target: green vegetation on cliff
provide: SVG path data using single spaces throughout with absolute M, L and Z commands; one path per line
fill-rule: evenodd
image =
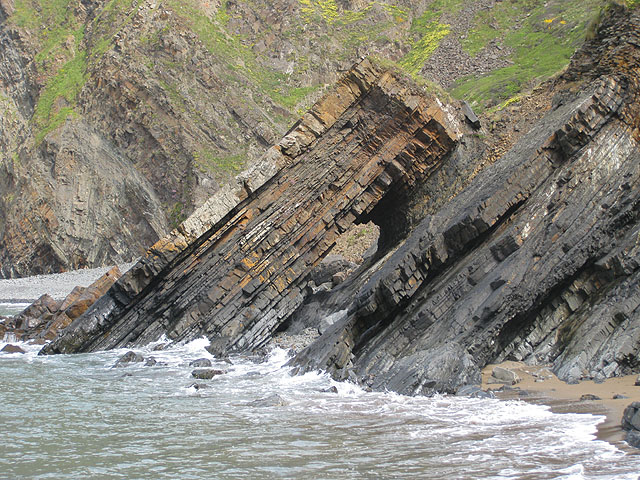
M 452 91 L 453 96 L 465 99 L 481 110 L 510 98 L 540 81 L 547 79 L 567 65 L 572 54 L 583 41 L 587 27 L 602 3 L 601 0 L 560 0 L 543 2 L 532 0 L 505 0 L 500 2 L 492 9 L 479 12 L 474 22 L 474 26 L 462 42 L 463 49 L 471 56 L 476 56 L 492 39 L 501 42 L 510 52 L 511 65 L 497 69 L 481 76 L 473 75 L 459 79 Z

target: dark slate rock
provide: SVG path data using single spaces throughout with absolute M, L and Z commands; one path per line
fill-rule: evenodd
M 479 385 L 465 385 L 456 391 L 456 396 L 465 396 L 473 398 L 496 398 L 495 394 L 491 391 L 485 391 L 481 389 Z
M 128 351 L 123 355 L 119 358 L 113 366 L 115 368 L 121 367 L 125 367 L 132 363 L 139 363 L 144 361 L 144 357 L 137 353 L 132 351 Z
M 634 402 L 627 406 L 624 411 L 621 425 L 624 430 L 633 430 L 640 431 L 640 402 Z
M 145 366 L 154 366 L 158 364 L 157 360 L 152 357 L 149 357 L 145 362 Z
M 337 394 L 338 392 L 338 390 L 336 386 L 332 386 L 326 389 L 321 390 L 322 393 L 330 393 Z
M 616 394 L 611 398 L 616 399 L 627 399 L 630 398 L 626 396 L 621 394 Z
M 226 374 L 227 372 L 222 370 L 214 369 L 197 369 L 192 371 L 191 375 L 195 378 L 205 380 L 211 379 L 215 376 Z
M 206 358 L 200 358 L 195 360 L 194 360 L 189 363 L 189 366 L 198 368 L 211 367 L 212 363 L 210 359 Z
M 27 352 L 20 347 L 16 345 L 10 344 L 6 344 L 0 351 L 6 353 L 21 353 L 23 354 Z
M 625 440 L 628 444 L 636 448 L 640 448 L 640 431 L 632 430 L 634 431 L 629 431 L 626 433 Z

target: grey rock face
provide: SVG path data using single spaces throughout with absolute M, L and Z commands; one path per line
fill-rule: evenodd
M 335 311 L 348 309 L 348 316 L 333 326 L 291 362 L 303 369 L 324 369 L 341 380 L 355 374 L 364 384 L 412 394 L 456 390 L 466 383 L 473 383 L 483 366 L 508 360 L 553 364 L 554 373 L 567 382 L 585 378 L 599 379 L 636 372 L 640 367 L 640 243 L 640 208 L 640 152 L 636 123 L 640 85 L 638 79 L 640 63 L 640 16 L 614 8 L 602 25 L 599 36 L 576 57 L 588 55 L 604 68 L 577 94 L 570 94 L 496 163 L 479 173 L 469 186 L 432 215 L 426 217 L 385 261 L 371 268 L 351 301 L 330 295 L 326 303 L 336 302 Z M 570 82 L 581 64 L 577 60 L 566 74 Z M 630 59 L 631 68 L 619 68 L 623 57 Z
M 276 159 L 274 173 L 236 195 L 229 190 L 225 209 L 192 217 L 159 244 L 61 337 L 47 347 L 45 353 L 84 351 L 154 341 L 166 332 L 173 341 L 207 334 L 214 354 L 221 357 L 230 351 L 260 349 L 280 327 L 309 328 L 305 315 L 333 318 L 320 337 L 291 360 L 298 370 L 321 369 L 340 379 L 356 380 L 370 388 L 411 394 L 456 393 L 467 384 L 478 384 L 482 367 L 509 359 L 550 365 L 562 380 L 598 379 L 640 371 L 640 133 L 640 15 L 612 6 L 593 40 L 586 44 L 554 87 L 562 99 L 509 151 L 489 167 L 483 168 L 463 190 L 432 204 L 428 215 L 412 220 L 419 212 L 399 213 L 398 205 L 421 205 L 406 198 L 422 190 L 409 188 L 433 177 L 428 172 L 470 163 L 464 141 L 458 143 L 448 120 L 451 110 L 429 107 L 440 118 L 413 123 L 417 109 L 396 109 L 401 98 L 409 107 L 422 98 L 401 82 L 384 80 L 365 101 L 355 93 L 377 81 L 372 69 L 361 64 L 336 88 L 340 95 L 328 96 L 270 152 Z M 382 251 L 331 291 L 315 292 L 304 305 L 308 274 L 329 249 L 336 235 L 358 219 L 380 223 Z M 385 160 L 366 156 L 383 144 L 397 146 L 400 139 L 403 147 Z M 363 161 L 365 178 L 345 175 L 355 161 Z M 432 163 L 422 165 L 425 142 L 444 156 L 429 153 Z M 348 149 L 352 155 L 347 163 L 323 163 L 321 157 L 336 161 Z M 585 57 L 596 67 L 589 75 L 583 71 Z M 361 150 L 365 138 L 377 144 Z M 321 223 L 309 213 L 322 212 Z M 324 185 L 330 171 L 337 178 Z

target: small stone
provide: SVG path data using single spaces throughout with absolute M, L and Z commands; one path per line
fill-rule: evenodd
M 640 386 L 640 375 L 639 375 L 636 380 L 634 384 L 636 386 Z
M 613 397 L 613 399 L 627 399 L 630 398 L 626 396 L 621 394 L 615 394 Z
M 113 366 L 113 368 L 125 367 L 131 363 L 139 363 L 144 361 L 144 357 L 141 355 L 132 351 L 129 351 L 120 357 Z
M 595 395 L 591 394 L 584 394 L 580 397 L 580 401 L 592 401 L 601 400 L 601 398 Z
M 152 357 L 150 357 L 146 360 L 145 365 L 146 366 L 155 366 L 158 362 Z
M 9 354 L 15 353 L 19 353 L 23 354 L 27 352 L 20 347 L 15 345 L 10 344 L 6 344 L 0 351 L 6 353 L 11 353 Z
M 195 378 L 203 380 L 207 380 L 212 378 L 216 376 L 222 375 L 227 373 L 226 371 L 214 369 L 197 369 L 192 371 L 191 375 Z
M 190 387 L 187 388 L 193 388 L 197 391 L 201 389 L 209 388 L 209 385 L 205 384 L 198 383 L 194 383 L 188 386 Z
M 332 386 L 326 389 L 321 390 L 322 393 L 332 393 L 337 394 L 338 392 L 338 390 L 336 386 Z
M 212 363 L 210 359 L 206 358 L 201 358 L 191 361 L 189 365 L 189 366 L 199 368 L 207 367 L 211 367 Z

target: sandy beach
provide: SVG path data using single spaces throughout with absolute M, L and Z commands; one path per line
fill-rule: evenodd
M 631 375 L 608 379 L 600 384 L 590 381 L 583 381 L 577 384 L 568 384 L 558 379 L 551 371 L 549 367 L 541 366 L 532 366 L 517 362 L 505 362 L 498 365 L 489 365 L 482 372 L 482 389 L 493 390 L 499 399 L 519 399 L 532 403 L 549 405 L 555 413 L 588 413 L 606 416 L 606 420 L 598 426 L 598 438 L 609 442 L 625 451 L 640 455 L 640 451 L 629 446 L 624 440 L 625 433 L 621 427 L 621 421 L 624 410 L 631 402 L 640 401 L 640 386 L 634 386 L 638 375 Z M 502 383 L 491 383 L 492 371 L 495 366 L 500 366 L 516 373 L 520 379 L 514 386 L 501 389 Z M 585 395 L 592 395 L 600 398 L 591 400 L 581 399 Z

